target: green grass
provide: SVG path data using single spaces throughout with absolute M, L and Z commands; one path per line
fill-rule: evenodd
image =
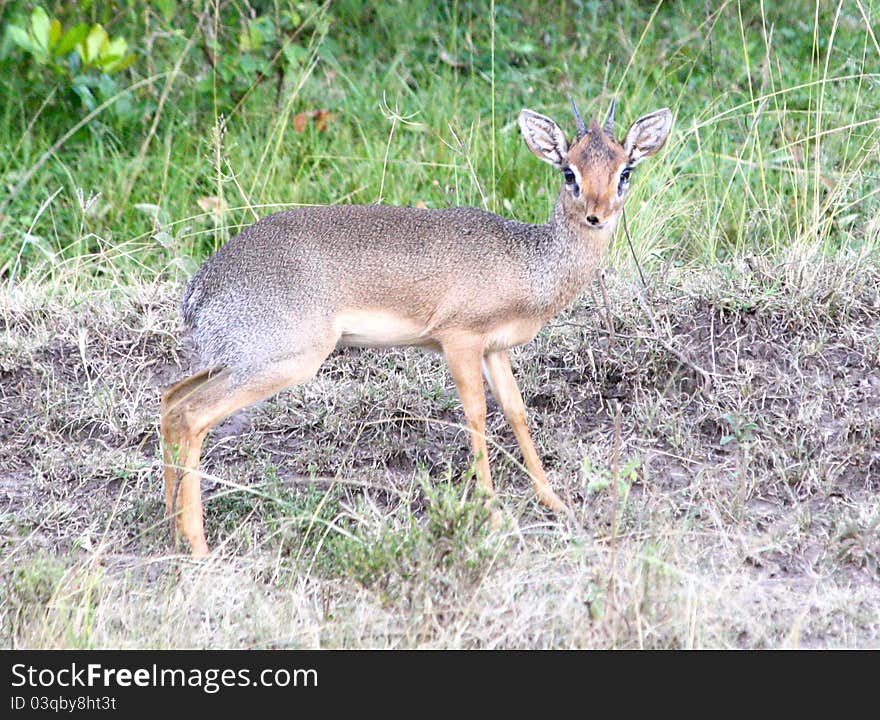
M 292 42 L 302 53 L 302 67 L 235 93 L 224 87 L 201 51 L 202 35 L 190 14 L 180 11 L 169 34 L 156 14 L 110 18 L 109 30 L 126 35 L 139 57 L 119 85 L 142 83 L 134 93 L 146 114 L 126 121 L 112 116 L 113 104 L 72 135 L 41 165 L 41 155 L 85 115 L 68 96 L 69 90 L 14 51 L 3 63 L 2 90 L 11 100 L 0 111 L 0 173 L 12 194 L 5 199 L 0 274 L 8 279 L 29 271 L 53 274 L 70 267 L 90 275 L 190 271 L 189 257 L 202 258 L 241 225 L 291 203 L 473 204 L 529 221 L 545 221 L 559 182 L 551 170 L 538 165 L 524 147 L 514 120 L 520 107 L 532 107 L 570 125 L 568 95 L 578 98 L 585 113 L 603 115 L 612 96 L 619 98 L 621 125 L 664 104 L 676 113 L 676 128 L 662 158 L 641 169 L 629 205 L 630 225 L 643 257 L 709 261 L 740 253 L 777 251 L 794 243 L 821 243 L 827 250 L 877 241 L 880 48 L 874 31 L 880 10 L 873 0 L 855 2 L 819 2 L 804 13 L 804 3 L 723 3 L 707 12 L 704 3 L 558 3 L 550 12 L 544 2 L 497 4 L 493 21 L 488 3 L 337 3 L 312 8 L 316 16 Z M 293 131 L 294 114 L 324 108 L 334 114 L 326 131 Z M 229 209 L 217 216 L 198 207 L 201 198 L 221 198 Z M 11 18 L 30 4 L 11 3 L 5 14 Z M 90 192 L 101 196 L 86 208 Z

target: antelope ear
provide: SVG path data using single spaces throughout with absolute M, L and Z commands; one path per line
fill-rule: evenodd
M 526 143 L 533 154 L 540 159 L 558 168 L 562 168 L 566 163 L 568 148 L 564 133 L 553 120 L 545 116 L 524 108 L 519 114 L 518 121 Z
M 664 144 L 672 127 L 672 114 L 669 109 L 665 108 L 644 116 L 635 121 L 629 129 L 623 142 L 624 149 L 629 156 L 629 166 L 634 166 L 645 158 L 655 154 Z

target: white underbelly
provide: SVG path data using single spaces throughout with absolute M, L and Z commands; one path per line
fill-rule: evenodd
M 439 345 L 426 325 L 391 312 L 380 310 L 346 310 L 337 315 L 334 322 L 340 345 L 364 347 L 421 346 L 435 347 Z M 544 324 L 540 320 L 529 318 L 515 318 L 515 319 L 494 325 L 485 336 L 485 347 L 487 351 L 505 349 L 524 344 L 532 340 Z
M 522 345 L 532 340 L 539 331 L 543 324 L 540 320 L 531 318 L 517 318 L 494 326 L 490 331 L 487 337 L 486 344 L 487 350 L 500 350 Z
M 346 310 L 337 315 L 334 324 L 339 336 L 339 344 L 344 345 L 364 347 L 383 347 L 430 344 L 430 339 L 425 335 L 426 329 L 422 324 L 387 311 L 373 310 Z

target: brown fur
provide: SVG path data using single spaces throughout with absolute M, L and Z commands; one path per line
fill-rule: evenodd
M 666 110 L 637 120 L 621 145 L 594 124 L 571 149 L 559 127 L 550 119 L 524 109 L 519 118 L 527 144 L 537 157 L 577 176 L 576 185 L 562 188 L 549 223 L 540 226 L 515 222 L 475 208 L 436 210 L 375 206 L 310 207 L 274 214 L 245 229 L 204 263 L 189 284 L 183 300 L 183 317 L 208 369 L 172 386 L 163 396 L 161 424 L 165 469 L 166 511 L 197 557 L 207 554 L 198 468 L 202 443 L 209 429 L 233 412 L 311 377 L 336 345 L 417 345 L 444 352 L 461 399 L 475 457 L 479 484 L 491 498 L 493 492 L 485 433 L 486 413 L 483 372 L 518 441 L 539 500 L 556 512 L 570 512 L 550 487 L 527 428 L 525 406 L 510 367 L 506 349 L 530 341 L 542 326 L 581 291 L 605 252 L 624 202 L 619 176 L 623 167 L 657 151 L 667 135 L 672 117 Z

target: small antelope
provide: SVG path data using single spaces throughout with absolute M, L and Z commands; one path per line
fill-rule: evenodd
M 207 556 L 199 473 L 200 452 L 207 432 L 230 414 L 311 378 L 336 346 L 420 346 L 444 353 L 462 402 L 480 485 L 491 499 L 493 495 L 485 432 L 486 407 L 483 373 L 515 435 L 539 500 L 555 512 L 571 512 L 550 487 L 527 427 L 525 406 L 511 369 L 508 349 L 528 342 L 585 287 L 608 245 L 623 208 L 633 167 L 662 147 L 671 129 L 672 113 L 665 108 L 635 120 L 620 143 L 614 137 L 614 102 L 603 128 L 593 120 L 588 128 L 572 102 L 577 131 L 571 146 L 554 120 L 525 108 L 517 120 L 531 153 L 560 170 L 564 181 L 548 224 L 533 225 L 506 219 L 478 208 L 462 207 L 434 210 L 381 206 L 315 206 L 275 213 L 253 224 L 223 246 L 201 266 L 188 285 L 182 303 L 182 315 L 206 369 L 179 382 L 164 393 L 161 405 L 161 428 L 164 450 L 166 509 L 175 537 L 181 532 L 195 557 Z

